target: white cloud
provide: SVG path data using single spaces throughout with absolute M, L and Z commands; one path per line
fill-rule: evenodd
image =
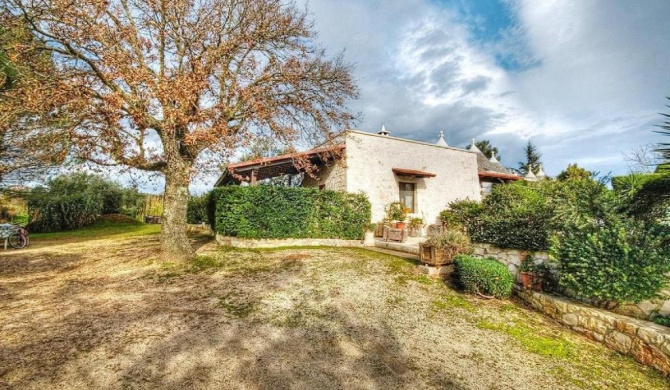
M 581 162 L 589 169 L 623 174 L 627 168 L 621 153 L 642 144 L 660 141 L 652 126 L 662 120 L 657 113 L 664 109 L 666 95 L 670 94 L 670 51 L 664 49 L 670 36 L 670 29 L 664 19 L 670 9 L 670 3 L 663 1 L 636 3 L 624 1 L 510 1 L 517 22 L 502 33 L 502 41 L 484 42 L 473 39 L 469 23 L 477 22 L 475 28 L 481 29 L 483 21 L 463 16 L 432 1 L 413 1 L 373 2 L 324 0 L 311 5 L 323 43 L 333 52 L 346 47 L 345 59 L 355 63 L 362 97 L 352 107 L 364 114 L 360 129 L 375 132 L 383 122 L 395 135 L 427 140 L 436 139 L 438 130 L 446 129 L 449 143 L 460 147 L 473 137 L 487 137 L 501 148 L 505 163 L 512 166 L 521 158 L 521 146 L 530 138 L 544 153 L 545 166 L 550 174 L 556 174 L 570 162 Z M 495 59 L 503 53 L 528 68 L 516 70 L 503 69 Z

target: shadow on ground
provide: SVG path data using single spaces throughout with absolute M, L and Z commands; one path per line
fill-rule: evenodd
M 412 363 L 386 322 L 357 318 L 339 304 L 331 303 L 317 307 L 310 306 L 315 297 L 308 295 L 287 303 L 286 309 L 271 315 L 263 311 L 263 303 L 269 297 L 291 288 L 294 280 L 303 276 L 303 261 L 310 255 L 261 254 L 257 253 L 231 254 L 224 268 L 195 272 L 188 269 L 166 270 L 141 260 L 157 251 L 157 240 L 153 236 L 149 244 L 131 240 L 124 243 L 99 242 L 85 247 L 59 247 L 57 251 L 45 251 L 24 255 L 17 253 L 1 258 L 5 266 L 0 271 L 0 308 L 5 315 L 0 320 L 4 333 L 0 349 L 0 386 L 22 388 L 66 386 L 70 388 L 247 388 L 270 389 L 305 388 L 387 388 L 408 387 L 415 379 Z M 436 387 L 459 388 L 450 378 L 438 374 L 426 381 Z M 193 243 L 199 247 L 209 242 L 204 236 Z

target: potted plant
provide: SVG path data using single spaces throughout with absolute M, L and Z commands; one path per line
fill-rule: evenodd
M 414 237 L 419 236 L 421 236 L 421 230 L 424 226 L 424 222 L 423 218 L 419 217 L 413 217 L 415 218 L 410 218 L 409 223 L 408 222 L 409 235 Z
M 425 264 L 435 266 L 439 266 L 452 263 L 455 257 L 460 254 L 471 254 L 473 251 L 473 247 L 468 236 L 463 232 L 456 230 L 447 230 L 439 234 L 430 236 L 427 240 L 420 244 L 420 259 Z
M 390 203 L 386 207 L 386 215 L 388 220 L 395 221 L 395 227 L 399 229 L 405 229 L 405 220 L 407 216 L 409 209 L 404 203 L 398 201 Z
M 534 259 L 531 255 L 527 255 L 520 265 L 519 269 L 522 286 L 525 289 L 538 291 L 542 291 L 542 287 L 544 276 L 544 265 L 540 264 L 536 265 Z

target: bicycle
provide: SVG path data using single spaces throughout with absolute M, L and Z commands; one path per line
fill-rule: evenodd
M 23 248 L 29 244 L 29 231 L 22 226 L 18 225 L 14 225 L 15 231 L 8 236 L 8 241 L 10 246 L 15 249 L 19 249 Z

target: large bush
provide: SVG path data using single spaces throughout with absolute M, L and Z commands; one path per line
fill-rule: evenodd
M 528 186 L 523 183 L 495 186 L 492 191 L 479 206 L 471 201 L 459 201 L 451 203 L 448 210 L 442 212 L 441 217 L 444 222 L 452 226 L 465 226 L 473 242 L 481 242 L 492 243 L 502 247 L 530 250 L 546 250 L 549 245 L 549 235 L 551 211 L 544 193 L 536 188 Z
M 477 258 L 466 255 L 461 255 L 455 258 L 455 265 L 460 283 L 468 292 L 494 296 L 502 299 L 510 296 L 514 282 L 513 277 L 504 265 L 492 258 Z
M 208 195 L 203 195 L 199 196 L 190 196 L 188 201 L 187 210 L 187 222 L 190 224 L 199 224 L 208 221 L 207 213 Z
M 370 220 L 370 203 L 365 195 L 328 191 L 320 191 L 316 189 L 267 186 L 262 185 L 250 187 L 232 186 L 218 188 L 212 191 L 208 204 L 208 214 L 214 230 L 224 235 L 248 238 L 326 238 L 359 239 L 363 237 L 365 229 Z
M 646 299 L 654 298 L 667 282 L 667 274 L 670 270 L 670 236 L 667 230 L 660 226 L 650 227 L 638 222 L 630 221 L 622 222 L 618 221 L 593 229 L 570 229 L 556 234 L 552 239 L 551 254 L 559 263 L 559 285 L 577 297 L 592 299 L 602 303 L 637 302 Z
M 500 246 L 529 250 L 546 250 L 551 246 L 552 257 L 559 262 L 559 284 L 567 293 L 582 298 L 610 303 L 636 301 L 653 297 L 663 288 L 669 268 L 670 229 L 662 218 L 652 215 L 642 216 L 629 212 L 636 197 L 628 193 L 637 191 L 625 178 L 615 181 L 616 192 L 605 185 L 607 178 L 595 179 L 586 174 L 571 174 L 557 181 L 543 181 L 535 183 L 518 183 L 496 187 L 480 206 L 467 201 L 453 203 L 441 215 L 446 223 L 465 225 L 473 241 L 493 243 Z
M 135 201 L 134 194 L 138 191 L 126 189 L 115 183 L 106 180 L 96 175 L 79 173 L 70 175 L 58 177 L 47 182 L 47 187 L 36 187 L 26 196 L 29 218 L 29 229 L 38 232 L 46 232 L 76 229 L 91 223 L 101 214 L 127 212 L 128 205 Z

